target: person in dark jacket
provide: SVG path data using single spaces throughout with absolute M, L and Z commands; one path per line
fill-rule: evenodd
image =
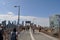
M 0 25 L 0 40 L 3 40 L 3 29 Z
M 14 27 L 13 32 L 11 32 L 11 40 L 17 40 L 17 36 L 18 36 L 16 31 L 16 27 L 15 29 Z

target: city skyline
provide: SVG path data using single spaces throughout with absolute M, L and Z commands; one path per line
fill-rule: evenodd
M 32 21 L 30 22 L 34 23 L 38 25 L 45 26 L 49 26 L 49 18 L 38 17 L 30 16 L 20 16 L 20 23 L 23 21 Z M 0 14 L 0 24 L 2 20 L 3 21 L 6 20 L 7 21 L 11 21 L 11 22 L 16 20 L 16 22 L 18 18 L 16 17 L 19 17 L 13 14 L 9 14 L 11 13 L 3 15 Z

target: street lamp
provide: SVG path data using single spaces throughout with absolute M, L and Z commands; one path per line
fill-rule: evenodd
M 13 7 L 18 7 L 18 20 L 17 24 L 19 27 L 20 17 L 20 6 L 15 6 Z

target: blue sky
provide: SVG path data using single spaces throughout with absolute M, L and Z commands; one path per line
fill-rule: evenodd
M 0 23 L 2 20 L 12 20 L 13 18 L 14 20 L 18 20 L 16 19 L 17 18 L 18 8 L 16 8 L 14 7 L 16 4 L 17 6 L 20 5 L 20 14 L 21 14 L 21 18 L 26 20 L 27 19 L 27 20 L 32 20 L 33 21 L 34 18 L 36 19 L 34 20 L 36 24 L 39 24 L 39 25 L 49 26 L 49 16 L 54 15 L 54 14 L 60 14 L 60 0 L 0 0 Z M 8 14 L 11 14 L 10 17 L 9 16 Z M 12 18 L 10 19 L 10 17 Z M 12 17 L 11 17 L 12 16 Z
M 7 14 L 9 12 L 13 12 L 16 16 L 18 12 L 18 9 L 13 7 L 15 5 L 20 5 L 21 6 L 20 9 L 21 7 L 20 11 L 21 15 L 25 16 L 29 16 L 42 17 L 48 17 L 53 14 L 59 14 L 60 12 L 60 0 L 0 0 L 0 14 Z

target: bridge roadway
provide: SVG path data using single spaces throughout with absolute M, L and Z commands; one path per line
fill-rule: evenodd
M 29 31 L 25 31 L 27 30 L 21 32 L 18 36 L 18 40 L 59 40 L 56 38 L 52 37 L 40 32 L 35 32 L 34 35 L 31 29 Z

